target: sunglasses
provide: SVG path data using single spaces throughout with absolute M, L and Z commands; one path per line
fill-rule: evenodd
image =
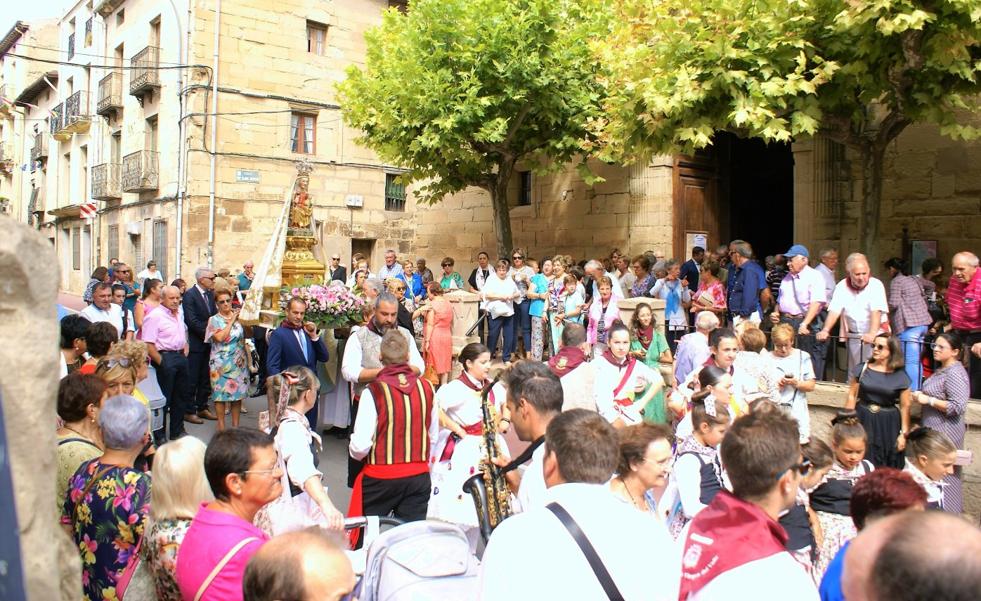
M 210 280 L 214 280 L 218 277 L 216 276 L 206 276 L 201 278 L 202 279 Z
M 872 347 L 876 350 L 885 350 L 889 347 L 886 345 L 880 344 L 876 344 Z
M 520 255 L 514 255 L 512 258 L 515 260 L 523 260 L 524 257 Z
M 216 301 L 216 304 L 230 304 L 232 300 L 228 299 L 224 299 Z
M 128 358 L 124 357 L 117 358 L 103 359 L 104 364 L 107 368 L 111 369 L 117 367 L 128 368 L 133 364 Z
M 128 270 L 118 270 L 118 269 L 114 271 L 117 273 L 130 273 L 130 271 Z
M 801 462 L 793 465 L 782 471 L 778 474 L 777 479 L 781 477 L 789 471 L 794 470 L 798 471 L 801 476 L 806 476 L 810 471 L 813 466 L 810 460 L 804 457 Z

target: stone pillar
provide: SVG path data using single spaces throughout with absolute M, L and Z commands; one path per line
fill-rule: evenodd
M 4 368 L 2 380 L 2 399 L 19 531 L 5 534 L 19 538 L 27 598 L 36 600 L 77 599 L 81 596 L 81 564 L 77 550 L 57 523 L 60 510 L 56 505 L 54 476 L 56 472 L 55 411 L 58 380 L 59 325 L 54 316 L 58 281 L 57 258 L 51 244 L 36 231 L 7 217 L 0 217 L 0 325 L 0 339 L 9 342 L 0 347 L 0 359 Z
M 634 256 L 648 250 L 660 249 L 669 255 L 672 247 L 673 225 L 673 187 L 674 159 L 672 155 L 658 155 L 646 164 L 634 164 L 629 167 L 629 181 L 628 244 L 626 250 Z
M 454 360 L 450 377 L 455 378 L 461 373 L 461 368 L 456 360 L 463 347 L 470 343 L 479 342 L 479 337 L 476 331 L 469 337 L 466 333 L 478 319 L 478 311 L 480 300 L 480 296 L 474 293 L 462 290 L 455 290 L 445 293 L 444 297 L 452 304 L 454 316 L 452 330 L 452 353 Z

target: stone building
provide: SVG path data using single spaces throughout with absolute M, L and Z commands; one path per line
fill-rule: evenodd
M 151 257 L 168 278 L 189 274 L 197 264 L 235 269 L 248 259 L 258 260 L 295 174 L 294 162 L 305 158 L 314 165 L 310 189 L 323 254 L 339 252 L 346 262 L 355 251 L 369 255 L 377 265 L 387 247 L 409 253 L 414 235 L 413 206 L 396 177 L 402 172 L 353 142 L 357 133 L 343 126 L 333 87 L 349 65 L 364 61 L 364 31 L 380 23 L 382 11 L 405 3 L 385 0 L 285 1 L 272 4 L 258 0 L 176 0 L 172 5 L 140 0 L 80 0 L 59 19 L 49 46 L 57 64 L 31 68 L 49 70 L 50 92 L 34 79 L 16 108 L 39 124 L 42 156 L 31 186 L 9 184 L 20 221 L 36 214 L 38 227 L 55 244 L 61 269 L 61 288 L 80 293 L 94 267 L 116 257 L 140 270 Z M 30 156 L 34 145 L 23 143 L 17 161 Z M 83 219 L 90 206 L 98 211 L 92 219 Z

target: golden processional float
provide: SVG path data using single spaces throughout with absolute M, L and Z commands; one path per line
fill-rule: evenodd
M 310 174 L 314 168 L 307 160 L 296 162 L 297 175 L 292 186 L 285 195 L 283 207 L 265 251 L 257 267 L 253 285 L 246 294 L 240 315 L 240 321 L 245 325 L 260 325 L 273 328 L 281 321 L 279 304 L 281 291 L 284 286 L 305 286 L 324 283 L 326 276 L 326 266 L 314 257 L 313 249 L 317 242 L 313 226 L 311 200 L 309 193 Z

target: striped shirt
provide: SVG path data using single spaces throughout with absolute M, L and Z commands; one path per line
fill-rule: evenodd
M 981 269 L 977 269 L 970 282 L 964 284 L 955 277 L 950 278 L 946 299 L 948 306 L 952 325 L 955 329 L 968 331 L 981 330 Z
M 888 302 L 890 309 L 890 317 L 893 330 L 897 334 L 916 326 L 929 326 L 932 322 L 925 299 L 924 292 L 915 278 L 899 273 L 892 280 L 889 287 Z

